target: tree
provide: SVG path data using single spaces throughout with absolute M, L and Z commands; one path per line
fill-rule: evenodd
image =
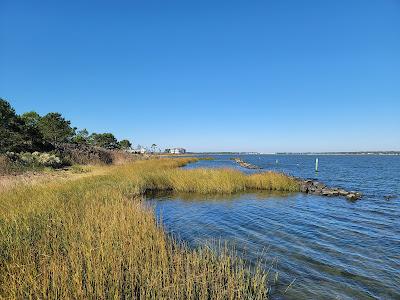
M 77 132 L 73 138 L 73 142 L 79 144 L 87 144 L 89 141 L 89 131 L 88 133 L 87 129 L 83 129 L 78 131 Z
M 112 133 L 104 133 L 100 134 L 94 133 L 90 136 L 91 143 L 96 146 L 101 147 L 108 149 L 113 149 L 118 148 L 118 144 L 117 140 Z
M 27 112 L 21 115 L 21 118 L 24 122 L 26 127 L 27 126 L 32 128 L 34 127 L 38 128 L 38 124 L 41 118 L 41 116 L 37 113 L 33 111 L 29 111 L 31 112 Z
M 124 139 L 120 141 L 119 142 L 118 144 L 120 149 L 126 150 L 131 148 L 132 146 L 131 142 L 129 140 L 125 139 Z
M 12 107 L 9 102 L 1 98 L 0 99 L 0 153 L 4 153 L 8 151 L 16 151 L 14 152 L 24 151 L 26 147 L 24 135 L 24 123 L 21 118 L 17 115 L 15 111 Z
M 21 115 L 21 118 L 24 123 L 24 130 L 26 142 L 30 145 L 30 151 L 41 151 L 45 149 L 46 147 L 44 144 L 43 136 L 40 131 L 38 125 L 41 119 L 41 116 L 37 113 L 33 111 L 29 112 L 28 112 Z
M 71 127 L 71 122 L 65 119 L 58 113 L 49 113 L 41 118 L 38 123 L 38 127 L 45 141 L 46 141 L 56 146 L 56 145 L 60 143 L 67 142 L 73 137 L 76 129 Z

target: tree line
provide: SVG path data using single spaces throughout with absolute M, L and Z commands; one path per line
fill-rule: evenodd
M 110 149 L 128 149 L 132 147 L 131 141 L 125 139 L 118 141 L 112 133 L 94 133 L 90 134 L 86 129 L 79 130 L 75 127 L 72 127 L 70 121 L 65 119 L 60 113 L 55 112 L 51 112 L 43 116 L 34 111 L 28 112 L 18 115 L 9 102 L 4 99 L 0 98 L 0 153 L 13 152 L 22 152 L 49 151 L 62 144 L 67 143 L 71 143 L 83 145 L 90 145 Z

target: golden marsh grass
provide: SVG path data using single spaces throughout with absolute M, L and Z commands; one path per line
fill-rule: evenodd
M 251 270 L 233 253 L 224 248 L 216 253 L 206 248 L 192 249 L 167 237 L 162 227 L 157 223 L 153 211 L 142 204 L 140 195 L 149 190 L 168 190 L 205 193 L 231 193 L 248 189 L 297 190 L 296 184 L 288 177 L 273 173 L 247 176 L 239 172 L 230 170 L 188 170 L 176 169 L 194 159 L 159 159 L 136 162 L 121 166 L 104 167 L 93 175 L 79 178 L 17 187 L 0 193 L 0 298 L 11 299 L 108 299 L 113 298 L 158 299 L 264 299 L 268 297 L 268 275 L 259 268 Z

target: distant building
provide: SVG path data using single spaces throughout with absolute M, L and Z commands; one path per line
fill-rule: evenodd
M 186 149 L 182 148 L 167 148 L 169 149 L 165 149 L 165 153 L 176 154 L 182 154 L 186 153 Z
M 139 154 L 144 154 L 148 151 L 144 148 L 136 148 L 138 149 L 133 149 L 129 150 L 130 153 Z

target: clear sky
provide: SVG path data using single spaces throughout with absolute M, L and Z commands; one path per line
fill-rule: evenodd
M 42 114 L 53 111 L 59 111 L 76 126 L 93 132 L 112 132 L 119 138 L 130 138 L 135 144 L 148 145 L 155 143 L 162 148 L 180 146 L 192 151 L 323 151 L 400 150 L 400 0 L 272 1 L 195 1 L 153 0 L 132 1 L 34 1 L 0 0 L 0 96 L 9 100 L 19 113 L 35 110 Z

